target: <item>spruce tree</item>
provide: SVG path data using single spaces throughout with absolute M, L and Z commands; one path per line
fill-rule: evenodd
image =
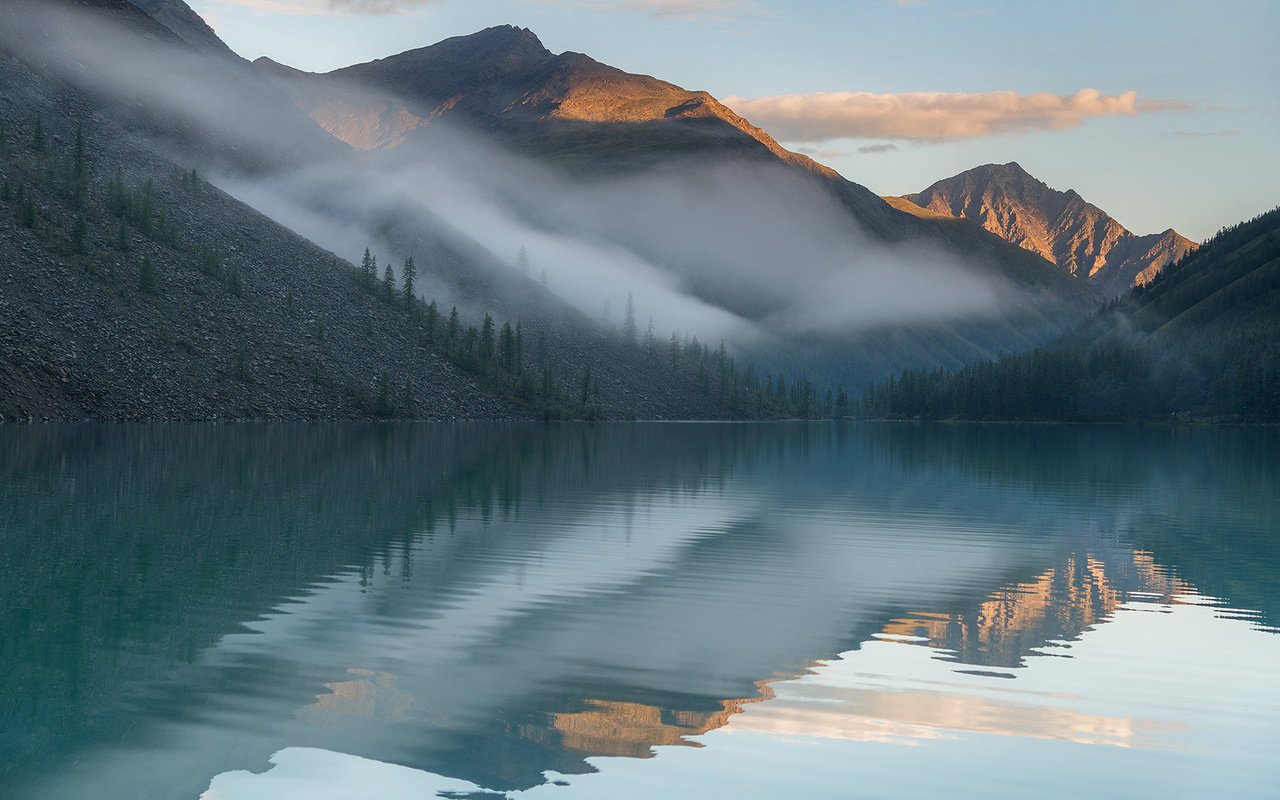
M 454 305 L 451 310 L 447 330 L 447 335 L 448 341 L 451 346 L 456 342 L 460 331 L 460 320 L 457 307 Z
M 482 363 L 485 364 L 492 362 L 494 356 L 495 336 L 494 322 L 490 314 L 486 314 L 483 321 L 480 336 L 480 358 Z
M 637 326 L 633 294 L 628 292 L 626 300 L 624 321 L 623 328 L 623 334 L 625 342 L 629 345 L 635 345 L 637 337 Z
M 428 341 L 434 341 L 438 323 L 439 313 L 436 301 L 434 299 L 426 306 L 426 320 L 425 324 Z
M 515 351 L 514 332 L 509 320 L 502 326 L 499 338 L 499 351 L 503 370 L 509 374 L 515 372 Z
M 416 268 L 413 257 L 408 257 L 405 262 L 402 273 L 402 280 L 405 305 L 412 310 L 414 306 L 414 302 L 416 298 L 415 290 Z
M 416 401 L 413 382 L 411 377 L 406 376 L 402 394 L 402 405 L 405 416 L 416 416 Z
M 393 271 L 388 263 L 385 267 L 383 278 L 383 291 L 384 299 L 389 302 L 393 301 L 395 293 L 394 284 L 394 278 Z
M 376 258 L 371 255 L 370 250 L 366 248 L 362 259 L 360 276 L 362 282 L 366 287 L 370 287 L 374 284 L 376 276 Z

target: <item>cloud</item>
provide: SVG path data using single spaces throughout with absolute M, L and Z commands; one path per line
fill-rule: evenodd
M 847 151 L 809 147 L 797 147 L 796 152 L 806 155 L 818 160 L 830 160 L 842 158 L 850 155 Z
M 615 12 L 644 14 L 658 18 L 706 21 L 731 19 L 755 5 L 754 0 L 525 0 L 526 4 L 548 5 L 567 8 L 607 12 Z
M 864 92 L 831 92 L 754 98 L 728 97 L 724 102 L 738 113 L 785 141 L 816 142 L 847 138 L 939 141 L 1035 131 L 1056 131 L 1079 127 L 1087 118 L 1191 110 L 1187 104 L 1172 100 L 1140 100 L 1135 90 L 1111 95 L 1086 87 L 1070 95 L 1039 93 L 1024 95 L 1010 91 L 983 93 L 952 93 L 930 92 L 887 94 Z
M 426 6 L 440 4 L 445 0 L 216 0 L 220 5 L 246 8 L 258 12 L 291 15 L 326 15 L 330 14 L 379 15 L 411 12 Z
M 858 147 L 857 152 L 861 154 L 875 154 L 894 151 L 898 149 L 897 144 L 887 143 L 882 143 L 878 144 Z

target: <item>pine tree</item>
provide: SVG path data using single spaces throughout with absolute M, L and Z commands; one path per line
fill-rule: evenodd
M 416 298 L 415 288 L 416 270 L 416 266 L 412 257 L 408 257 L 405 262 L 402 273 L 402 278 L 404 298 L 406 306 L 411 310 L 414 308 L 414 302 Z
M 644 341 L 644 346 L 647 356 L 651 358 L 655 357 L 657 344 L 655 334 L 653 318 L 649 316 Z
M 509 320 L 502 327 L 499 336 L 499 350 L 502 369 L 509 374 L 514 373 L 515 369 L 515 351 L 514 332 Z
M 382 290 L 383 290 L 384 299 L 389 302 L 393 301 L 395 293 L 394 286 L 394 277 L 392 269 L 388 263 L 384 270 Z
M 411 377 L 406 376 L 402 396 L 402 407 L 406 416 L 416 416 L 416 401 L 413 381 Z
M 439 313 L 438 306 L 434 299 L 426 306 L 426 319 L 425 324 L 428 341 L 434 341 L 438 323 Z
M 623 334 L 625 342 L 629 345 L 635 345 L 637 337 L 637 326 L 633 294 L 628 292 L 626 300 Z
M 522 246 L 519 250 L 517 258 L 517 268 L 520 273 L 525 276 L 528 276 L 530 271 L 530 265 L 528 253 L 526 248 Z
M 516 370 L 520 372 L 524 372 L 524 341 L 521 322 L 517 321 L 515 332 L 515 352 Z
M 495 335 L 495 329 L 494 322 L 490 314 L 486 314 L 483 321 L 480 336 L 480 358 L 482 364 L 489 364 L 494 359 Z
M 455 304 L 451 310 L 447 328 L 447 337 L 448 341 L 451 346 L 457 341 L 460 330 L 460 320 L 458 310 Z
M 372 256 L 369 249 L 366 248 L 362 259 L 360 276 L 362 281 L 366 287 L 372 287 L 376 279 L 376 257 Z

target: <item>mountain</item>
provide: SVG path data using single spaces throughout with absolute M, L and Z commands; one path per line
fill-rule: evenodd
M 1004 239 L 1040 255 L 1069 274 L 1083 277 L 1103 295 L 1112 298 L 1135 286 L 1148 284 L 1158 273 L 1196 248 L 1196 244 L 1171 229 L 1142 237 L 1132 233 L 1099 208 L 1089 203 L 1073 190 L 1057 191 L 1031 175 L 1015 162 L 984 165 L 937 182 L 921 192 L 900 198 L 886 198 L 897 208 L 918 214 L 907 203 L 934 213 L 973 221 Z
M 551 189 L 539 194 L 515 179 L 496 177 L 504 202 L 513 206 L 526 194 L 524 206 L 511 210 L 537 228 L 566 230 L 587 239 L 608 239 L 667 271 L 681 289 L 703 303 L 769 328 L 775 347 L 761 357 L 771 362 L 801 363 L 832 382 L 857 383 L 907 363 L 950 366 L 1030 346 L 1057 335 L 1102 301 L 1085 282 L 1052 270 L 1043 259 L 975 227 L 901 213 L 866 189 L 807 157 L 789 151 L 705 92 L 691 91 L 653 77 L 628 73 L 574 52 L 553 54 L 527 29 L 501 26 L 325 74 L 304 73 L 263 58 L 254 63 L 326 131 L 355 148 L 407 165 L 425 160 L 445 148 L 443 130 L 461 131 L 567 176 L 571 190 L 612 180 L 685 186 L 657 202 L 660 211 L 698 191 L 710 194 L 688 216 L 667 221 L 635 200 L 654 187 L 644 184 L 626 197 L 555 217 L 555 203 L 566 193 Z M 794 230 L 795 245 L 762 280 L 739 264 L 756 253 L 679 246 L 690 237 L 730 244 L 740 230 L 759 226 L 732 213 L 735 206 L 750 203 L 763 220 L 822 216 L 795 209 L 834 201 L 841 213 L 841 238 L 867 237 L 836 258 L 873 261 L 887 246 L 911 249 L 897 261 L 961 261 L 970 277 L 1002 286 L 1002 308 L 987 317 L 949 320 L 941 324 L 871 323 L 801 339 L 774 326 L 777 317 L 804 315 L 807 310 L 779 303 L 777 272 L 790 259 L 806 262 L 806 233 Z M 522 169 L 485 155 L 465 168 L 486 177 L 495 171 L 522 175 Z M 725 173 L 734 173 L 742 185 L 721 189 Z M 618 209 L 615 218 L 602 221 L 601 207 Z M 790 287 L 816 282 L 793 274 Z
M 903 215 L 863 188 L 778 144 L 707 95 L 608 67 L 579 54 L 550 54 L 530 32 L 505 26 L 320 77 L 262 61 L 254 67 L 215 43 L 181 0 L 133 4 L 120 0 L 13 1 L 0 7 L 0 45 L 7 55 L 1 122 L 10 138 L 0 169 L 10 188 L 0 200 L 0 231 L 13 255 L 0 348 L 0 412 L 12 417 L 157 418 L 584 415 L 670 417 L 813 415 L 832 412 L 837 385 L 857 386 L 906 366 L 953 366 L 1033 346 L 1060 333 L 1098 302 L 1085 283 L 1045 268 L 1044 260 L 973 226 Z M 521 217 L 517 234 L 593 247 L 574 277 L 544 285 L 496 253 L 517 251 L 521 241 L 499 225 L 460 227 L 453 194 L 416 195 L 412 165 L 458 131 L 517 153 L 515 162 L 484 144 L 460 165 Z M 669 272 L 673 302 L 702 309 L 687 330 L 641 336 L 643 315 L 615 329 L 580 311 L 582 284 L 609 284 L 621 310 L 631 278 L 596 274 L 595 258 L 618 255 Z M 899 281 L 905 272 L 915 297 L 950 298 L 959 279 L 977 310 L 938 318 L 880 299 L 878 281 Z M 699 319 L 718 316 L 752 330 L 717 350 L 697 340 Z M 387 284 L 333 255 L 358 254 L 369 243 L 382 252 Z M 814 258 L 872 271 L 870 284 L 842 272 L 815 283 L 804 277 Z M 402 262 L 419 258 L 418 298 L 397 309 Z M 847 304 L 876 313 L 873 321 L 805 328 Z M 668 184 L 648 206 L 628 207 L 629 180 Z M 809 241 L 807 208 L 820 195 L 822 224 L 837 230 L 831 242 Z M 745 266 L 738 259 L 756 239 L 769 245 L 770 259 Z M 715 192 L 683 212 L 674 202 L 709 185 Z M 207 170 L 247 205 L 208 183 L 192 169 Z M 937 287 L 922 285 L 916 271 L 943 278 Z M 556 206 L 573 192 L 576 206 Z
M 964 368 L 951 374 L 911 371 L 868 392 L 862 412 L 872 415 L 937 418 L 1132 421 L 1187 416 L 1228 421 L 1274 423 L 1280 421 L 1280 208 L 1224 230 L 1144 286 L 1138 286 L 1052 344 L 1032 352 Z
M 204 19 L 182 0 L 128 0 L 136 7 L 194 47 L 227 58 L 239 58 L 217 35 Z
M 638 346 L 599 330 L 594 322 L 460 235 L 449 240 L 455 270 L 473 277 L 457 313 L 404 292 L 400 270 L 379 281 L 211 184 L 192 165 L 216 164 L 232 183 L 277 170 L 271 180 L 283 180 L 297 160 L 277 155 L 284 146 L 306 161 L 338 168 L 351 153 L 285 102 L 276 117 L 257 117 L 274 88 L 255 74 L 185 42 L 124 0 L 0 4 L 0 325 L 0 419 L 292 419 L 402 417 L 436 419 L 566 416 L 724 417 L 747 413 L 793 413 L 739 386 L 736 411 L 697 377 L 709 355 L 655 359 Z M 539 318 L 508 316 L 485 290 L 506 270 L 505 293 L 525 296 L 524 308 L 539 308 Z M 287 138 L 296 118 L 334 148 L 315 148 Z M 211 105 L 194 107 L 176 94 L 189 91 Z M 223 116 L 250 123 L 228 129 L 217 124 Z M 156 76 L 149 85 L 135 80 L 143 70 Z

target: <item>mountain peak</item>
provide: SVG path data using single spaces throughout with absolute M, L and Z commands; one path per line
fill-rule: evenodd
M 131 4 L 170 30 L 193 47 L 222 55 L 230 55 L 232 51 L 217 35 L 204 19 L 183 0 L 128 0 Z
M 1145 284 L 1167 265 L 1175 262 L 1196 245 L 1170 231 L 1147 237 L 1136 236 L 1105 212 L 1085 200 L 1074 190 L 1058 191 L 1031 175 L 1018 162 L 982 165 L 937 182 L 918 194 L 906 195 L 906 199 L 929 211 L 969 220 L 1023 248 L 1037 253 L 1066 272 L 1087 280 L 1106 295 L 1118 295 L 1134 285 Z

